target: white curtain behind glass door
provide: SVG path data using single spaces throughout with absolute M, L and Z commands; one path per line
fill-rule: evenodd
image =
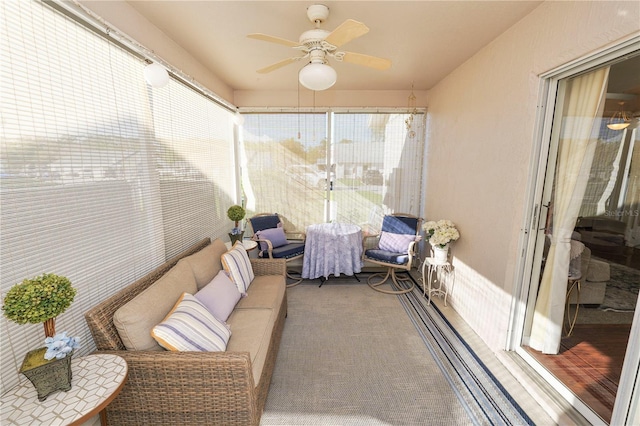
M 570 240 L 586 188 L 595 149 L 599 126 L 596 125 L 602 115 L 609 69 L 606 67 L 575 78 L 567 82 L 567 93 L 566 110 L 562 115 L 558 160 L 554 189 L 553 210 L 553 228 L 550 236 L 551 242 L 535 307 L 530 342 L 531 348 L 550 354 L 558 353 L 562 329 L 569 265 Z

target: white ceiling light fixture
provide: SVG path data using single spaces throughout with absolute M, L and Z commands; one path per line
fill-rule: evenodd
M 299 75 L 299 80 L 300 84 L 310 90 L 319 91 L 328 89 L 336 83 L 337 79 L 337 73 L 333 68 L 325 63 L 324 56 L 324 52 L 320 51 L 312 51 L 311 54 L 312 58 L 311 62 L 300 70 Z
M 153 86 L 158 88 L 166 86 L 170 80 L 169 75 L 167 71 L 163 66 L 158 63 L 150 63 L 145 67 L 144 71 L 144 75 L 145 79 L 149 85 Z
M 628 116 L 626 111 L 623 110 L 624 102 L 619 102 L 620 110 L 611 117 L 608 122 L 607 127 L 612 130 L 622 130 L 628 127 L 631 123 L 631 117 Z

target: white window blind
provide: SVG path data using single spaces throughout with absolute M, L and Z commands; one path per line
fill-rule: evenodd
M 279 213 L 291 224 L 288 228 L 299 230 L 312 223 L 325 222 L 326 176 L 317 165 L 326 165 L 326 115 L 321 113 L 296 114 L 290 113 L 277 113 L 255 114 L 244 114 L 245 119 L 242 129 L 241 147 L 243 184 L 248 216 L 258 213 Z
M 209 236 L 225 236 L 233 225 L 226 215 L 226 209 L 235 203 L 235 160 L 233 154 L 233 114 L 215 104 L 200 94 L 181 84 L 173 82 L 166 87 L 153 90 L 152 97 L 155 137 L 153 153 L 160 179 L 160 198 L 162 203 L 163 223 L 167 258 L 172 257 L 202 238 Z
M 412 128 L 407 130 L 406 121 L 410 114 L 388 113 L 348 113 L 334 113 L 332 122 L 334 134 L 332 156 L 335 167 L 338 184 L 333 194 L 333 217 L 338 221 L 370 226 L 375 230 L 379 230 L 384 214 L 393 213 L 407 213 L 420 216 L 420 204 L 422 189 L 424 146 L 424 135 L 423 114 L 418 114 L 411 120 Z
M 39 1 L 6 0 L 1 2 L 0 57 L 1 136 L 0 147 L 0 258 L 1 266 L 0 287 L 3 297 L 13 284 L 45 272 L 67 276 L 78 291 L 72 306 L 57 319 L 57 331 L 81 337 L 80 356 L 95 349 L 83 316 L 85 311 L 203 237 L 221 237 L 231 225 L 225 211 L 235 197 L 232 113 L 175 80 L 161 89 L 147 87 L 143 77 L 143 61 Z M 43 346 L 43 325 L 18 325 L 1 316 L 2 392 L 25 378 L 17 374 L 26 351 Z
M 416 133 L 410 135 L 405 122 L 409 114 L 369 112 L 330 113 L 245 113 L 242 138 L 243 172 L 243 186 L 249 212 L 276 212 L 281 214 L 297 229 L 302 230 L 310 224 L 331 221 L 351 223 L 379 228 L 383 215 L 392 212 L 412 213 L 419 216 L 424 150 L 424 135 L 423 114 L 419 114 L 413 119 L 412 130 Z

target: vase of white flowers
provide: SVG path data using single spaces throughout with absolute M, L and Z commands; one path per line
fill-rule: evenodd
M 458 239 L 460 235 L 454 223 L 449 220 L 440 220 L 438 221 L 428 221 L 423 226 L 423 230 L 425 231 L 426 237 L 433 249 L 433 256 L 436 260 L 444 262 L 447 261 L 448 257 L 449 243 Z

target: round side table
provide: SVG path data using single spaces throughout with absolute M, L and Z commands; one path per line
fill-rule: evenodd
M 72 388 L 66 392 L 57 392 L 50 395 L 43 401 L 38 401 L 36 389 L 27 379 L 21 380 L 20 384 L 11 389 L 0 398 L 0 424 L 5 425 L 79 425 L 99 413 L 102 425 L 106 424 L 104 415 L 101 411 L 118 395 L 126 381 L 128 373 L 127 363 L 123 358 L 110 354 L 94 354 L 72 359 L 71 365 L 72 377 Z
M 252 240 L 247 239 L 243 239 L 245 240 L 242 240 L 242 243 L 247 252 L 249 252 L 257 248 L 257 242 Z M 232 245 L 230 241 L 229 242 L 225 242 L 227 249 L 231 249 Z

